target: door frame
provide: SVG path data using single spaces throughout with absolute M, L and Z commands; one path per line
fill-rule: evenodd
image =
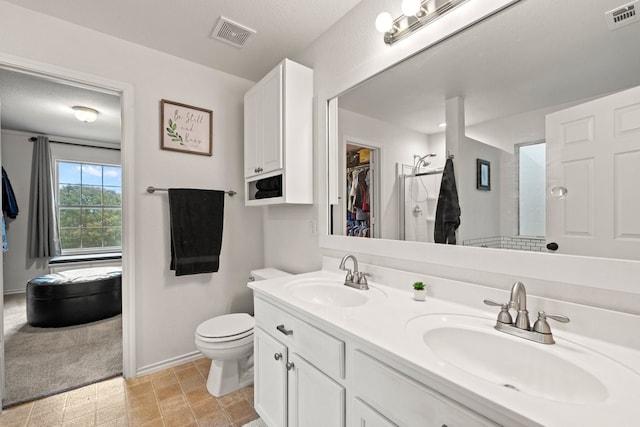
M 135 119 L 134 88 L 132 84 L 108 79 L 74 70 L 61 67 L 16 56 L 0 53 L 0 67 L 14 71 L 38 76 L 43 78 L 93 90 L 114 94 L 120 96 L 121 110 L 121 156 L 122 178 L 122 218 L 123 222 L 122 235 L 122 314 L 123 354 L 123 377 L 128 378 L 135 376 L 136 370 L 135 339 L 135 291 L 134 287 L 135 267 L 134 256 L 135 250 L 134 219 L 134 139 L 135 135 L 134 128 Z M 4 390 L 4 338 L 2 338 L 2 346 L 0 346 L 2 365 L 1 390 Z M 3 280 L 0 286 L 3 295 L 4 287 Z M 4 309 L 1 304 L 2 309 L 0 315 L 4 315 Z

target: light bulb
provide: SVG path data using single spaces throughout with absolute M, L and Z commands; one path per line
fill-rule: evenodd
M 393 28 L 393 20 L 391 16 L 388 12 L 381 12 L 377 17 L 375 22 L 375 26 L 377 30 L 381 33 L 385 33 L 389 31 Z
M 421 0 L 402 0 L 401 7 L 401 9 L 404 15 L 409 16 L 413 16 L 417 14 L 420 10 L 421 6 Z

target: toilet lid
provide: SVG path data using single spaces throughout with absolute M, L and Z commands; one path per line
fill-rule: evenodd
M 248 335 L 254 328 L 255 322 L 253 317 L 246 313 L 233 313 L 230 314 L 219 316 L 208 320 L 200 324 L 197 328 L 196 333 L 202 337 L 209 338 L 223 338 L 232 337 L 237 338 L 238 335 Z

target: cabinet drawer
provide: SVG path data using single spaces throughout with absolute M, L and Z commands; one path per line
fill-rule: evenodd
M 344 378 L 344 356 L 345 350 L 344 342 L 309 324 L 291 315 L 269 303 L 259 298 L 255 298 L 254 310 L 256 323 L 287 346 L 292 348 L 309 362 L 328 375 L 334 378 Z
M 480 415 L 441 395 L 386 365 L 359 351 L 355 351 L 353 363 L 354 367 L 354 397 L 358 397 L 381 413 L 393 423 L 402 426 L 441 426 L 456 427 L 495 426 L 497 425 Z

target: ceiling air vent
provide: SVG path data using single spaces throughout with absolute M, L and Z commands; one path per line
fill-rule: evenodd
M 638 11 L 638 6 L 639 0 L 634 1 L 629 3 L 612 10 L 605 13 L 605 17 L 610 30 L 614 30 L 619 28 L 625 25 L 633 23 L 638 21 L 637 13 Z
M 219 40 L 239 48 L 246 46 L 249 41 L 256 32 L 256 31 L 239 24 L 226 18 L 221 16 L 218 21 L 218 22 L 211 35 L 211 38 Z

